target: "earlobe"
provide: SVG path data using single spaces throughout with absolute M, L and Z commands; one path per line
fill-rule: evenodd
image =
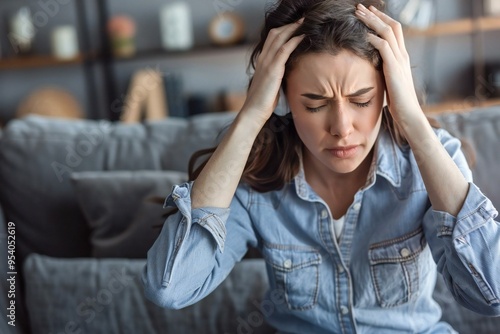
M 279 116 L 284 116 L 291 112 L 290 111 L 290 110 L 287 99 L 282 88 L 280 88 L 280 89 L 277 106 L 276 107 L 273 113 Z

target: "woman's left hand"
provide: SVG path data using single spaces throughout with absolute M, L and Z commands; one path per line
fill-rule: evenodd
M 403 126 L 411 124 L 413 119 L 423 115 L 415 90 L 412 76 L 409 56 L 405 46 L 402 27 L 400 23 L 372 6 L 368 9 L 361 4 L 357 4 L 356 16 L 371 29 L 376 32 L 379 36 L 369 33 L 368 40 L 380 53 L 383 61 L 383 69 L 387 93 L 387 99 L 389 110 L 396 122 Z

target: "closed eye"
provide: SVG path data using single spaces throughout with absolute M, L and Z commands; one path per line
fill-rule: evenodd
M 317 112 L 321 110 L 325 105 L 317 107 L 306 107 L 306 110 L 313 113 L 313 112 Z
M 367 107 L 371 104 L 372 100 L 370 100 L 368 101 L 363 103 L 357 102 L 351 102 L 353 103 L 357 106 L 363 108 Z

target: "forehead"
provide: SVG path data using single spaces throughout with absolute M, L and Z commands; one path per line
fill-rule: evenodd
M 368 84 L 377 85 L 379 77 L 379 73 L 371 63 L 347 50 L 344 50 L 336 55 L 325 53 L 309 53 L 302 56 L 298 59 L 288 74 L 287 79 L 287 86 L 292 86 L 297 88 L 304 87 L 326 91 L 342 89 L 347 90 L 358 88 L 359 85 L 364 86 Z M 330 89 L 326 89 L 329 85 Z

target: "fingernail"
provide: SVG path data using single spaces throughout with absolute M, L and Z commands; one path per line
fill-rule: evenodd
M 374 11 L 378 11 L 378 9 L 374 6 L 372 5 L 368 8 L 370 8 L 370 10 Z
M 363 10 L 367 10 L 367 8 L 361 3 L 358 4 L 358 9 Z
M 366 16 L 366 13 L 360 10 L 356 10 L 355 13 L 358 15 L 362 16 Z
M 301 23 L 303 23 L 305 18 L 303 17 L 301 18 L 296 22 L 300 24 Z

